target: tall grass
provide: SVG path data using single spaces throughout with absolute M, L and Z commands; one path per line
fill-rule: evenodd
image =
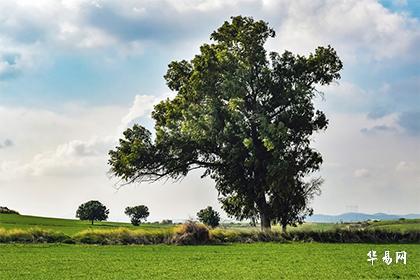
M 136 244 L 152 244 L 169 243 L 174 233 L 174 229 L 150 229 L 146 230 L 142 229 L 137 229 L 133 230 L 125 228 L 119 228 L 115 229 L 107 229 L 103 230 L 97 229 L 92 229 L 84 230 L 78 233 L 73 236 L 73 240 L 80 243 L 91 244 Z
M 311 242 L 314 241 L 316 242 L 331 243 L 420 243 L 420 231 L 393 231 L 385 229 L 374 229 L 370 230 L 362 229 L 334 229 L 336 230 L 318 231 L 293 231 L 283 235 L 286 240 Z
M 216 243 L 234 243 L 238 242 L 241 243 L 264 242 L 284 242 L 285 240 L 282 235 L 279 231 L 271 231 L 265 232 L 258 230 L 244 230 L 236 229 L 238 230 L 226 229 L 221 229 L 220 228 L 216 229 L 210 230 L 211 240 Z
M 291 241 L 306 242 L 339 243 L 420 243 L 420 231 L 416 230 L 412 231 L 395 231 L 380 229 L 337 229 L 318 231 L 313 231 L 307 230 L 301 231 L 295 230 L 285 234 L 275 230 L 267 232 L 262 232 L 258 230 L 225 229 L 219 228 L 209 230 L 205 225 L 192 222 L 188 222 L 175 228 L 145 229 L 130 229 L 126 228 L 104 229 L 92 229 L 84 230 L 70 237 L 60 232 L 37 228 L 23 229 L 4 229 L 0 228 L 0 243 L 73 243 L 110 245 L 115 244 L 170 244 L 189 245 L 235 243 L 272 242 L 287 242 Z
M 59 232 L 37 228 L 23 229 L 6 229 L 0 228 L 0 243 L 54 243 L 65 242 L 70 239 L 70 237 L 60 232 Z

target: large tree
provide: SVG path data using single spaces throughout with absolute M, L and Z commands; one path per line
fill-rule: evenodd
M 212 43 L 201 45 L 199 54 L 190 61 L 183 60 L 171 62 L 165 78 L 169 88 L 177 93 L 173 99 L 166 99 L 155 106 L 152 116 L 155 121 L 155 137 L 144 127 L 136 125 L 126 130 L 117 147 L 109 153 L 112 173 L 126 183 L 158 180 L 165 178 L 180 179 L 193 169 L 204 169 L 203 176 L 214 178 L 223 208 L 229 215 L 241 219 L 260 217 L 262 229 L 269 229 L 273 220 L 290 225 L 300 221 L 312 211 L 308 206 L 309 199 L 319 188 L 319 180 L 305 181 L 309 174 L 319 169 L 322 159 L 321 155 L 309 145 L 314 132 L 326 129 L 328 122 L 324 113 L 314 108 L 313 99 L 318 93 L 316 85 L 327 85 L 340 78 L 341 62 L 332 46 L 319 47 L 309 56 L 295 55 L 286 50 L 282 55 L 275 52 L 267 53 L 264 46 L 267 39 L 276 35 L 265 21 L 256 21 L 249 17 L 236 16 L 211 34 Z
M 75 216 L 81 220 L 87 220 L 91 221 L 92 226 L 93 225 L 95 220 L 96 221 L 100 221 L 107 220 L 109 212 L 105 205 L 98 201 L 92 200 L 85 203 L 81 204 L 78 208 Z

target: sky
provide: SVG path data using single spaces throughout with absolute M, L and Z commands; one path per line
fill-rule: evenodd
M 199 209 L 210 205 L 221 211 L 212 179 L 200 179 L 201 172 L 193 172 L 180 182 L 167 181 L 150 184 L 136 184 L 118 188 L 115 179 L 108 174 L 107 152 L 115 146 L 124 129 L 138 122 L 152 129 L 151 112 L 155 104 L 164 98 L 174 96 L 166 86 L 163 77 L 170 61 L 191 58 L 198 53 L 200 45 L 209 41 L 209 34 L 231 16 L 244 15 L 267 21 L 276 32 L 276 37 L 267 42 L 266 48 L 281 53 L 286 50 L 306 56 L 318 46 L 333 45 L 344 64 L 341 80 L 323 89 L 324 97 L 316 100 L 316 105 L 326 113 L 330 121 L 329 129 L 314 137 L 313 146 L 324 156 L 324 163 L 319 173 L 325 180 L 321 195 L 312 202 L 315 213 L 336 214 L 351 211 L 371 213 L 381 212 L 399 214 L 420 212 L 420 1 L 414 0 L 277 0 L 212 1 L 130 0 L 119 1 L 45 0 L 2 0 L 0 4 L 0 204 L 25 214 L 55 217 L 74 218 L 78 205 L 89 200 L 99 200 L 110 209 L 110 220 L 129 221 L 123 212 L 125 207 L 141 204 L 148 205 L 151 214 L 149 220 L 193 218 Z

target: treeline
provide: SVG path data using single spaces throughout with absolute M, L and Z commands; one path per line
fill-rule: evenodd
M 0 206 L 0 214 L 15 214 L 19 215 L 19 213 L 17 211 L 10 209 L 6 207 Z
M 88 229 L 71 236 L 58 232 L 36 228 L 28 229 L 0 229 L 0 243 L 50 243 L 93 244 L 110 245 L 119 244 L 123 245 L 132 244 L 141 244 L 145 245 L 152 244 L 200 245 L 207 244 L 240 243 L 267 242 L 312 242 L 335 243 L 420 243 L 420 231 L 395 232 L 388 230 L 380 229 L 368 230 L 346 229 L 340 229 L 321 231 L 292 231 L 287 233 L 283 233 L 278 231 L 241 230 L 225 229 L 220 228 L 212 229 L 200 223 L 190 221 L 179 226 L 172 228 L 150 229 L 130 229 L 126 228 L 108 229 Z

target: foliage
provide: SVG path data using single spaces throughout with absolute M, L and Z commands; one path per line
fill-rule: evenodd
M 310 200 L 316 195 L 320 193 L 320 186 L 324 180 L 317 178 L 307 182 L 291 181 L 278 190 L 277 196 L 273 198 L 273 209 L 276 223 L 277 222 L 281 225 L 283 232 L 286 232 L 286 228 L 288 225 L 295 226 L 304 222 L 305 217 L 313 214 L 313 209 L 308 207 Z
M 131 220 L 132 225 L 137 226 L 139 226 L 142 220 L 146 220 L 149 215 L 150 214 L 147 206 L 143 205 L 139 205 L 139 206 L 130 207 L 126 207 L 125 212 L 125 214 L 129 216 Z
M 70 239 L 70 237 L 60 232 L 49 230 L 37 228 L 21 229 L 6 229 L 0 228 L 0 243 L 53 243 L 64 242 Z
M 10 209 L 9 208 L 0 206 L 0 214 L 14 214 L 19 215 L 19 213 L 17 211 Z
M 249 17 L 236 16 L 211 34 L 212 43 L 201 45 L 199 54 L 190 61 L 183 60 L 171 62 L 165 78 L 170 89 L 178 92 L 174 98 L 165 100 L 155 106 L 152 116 L 155 121 L 156 138 L 145 128 L 137 124 L 126 130 L 117 147 L 109 152 L 110 172 L 126 183 L 152 181 L 166 178 L 179 179 L 195 169 L 205 169 L 203 176 L 209 176 L 215 180 L 220 202 L 227 213 L 239 220 L 260 217 L 262 229 L 270 228 L 273 221 L 288 224 L 300 223 L 312 211 L 308 204 L 311 197 L 319 192 L 319 181 L 308 182 L 304 180 L 309 174 L 319 169 L 322 162 L 321 154 L 309 146 L 314 133 L 326 129 L 328 121 L 324 113 L 315 109 L 313 101 L 317 94 L 317 85 L 327 85 L 340 78 L 341 62 L 332 46 L 320 47 L 307 57 L 293 54 L 287 51 L 281 55 L 274 52 L 267 54 L 264 45 L 267 39 L 276 35 L 265 21 L 256 21 Z
M 211 206 L 206 207 L 208 208 L 202 209 L 197 213 L 198 220 L 203 223 L 213 228 L 218 226 L 220 221 L 220 216 L 218 212 L 214 210 Z
M 268 232 L 262 231 L 252 230 L 224 229 L 219 228 L 213 229 L 210 232 L 212 242 L 217 244 L 222 243 L 243 243 L 266 242 L 284 242 L 286 241 L 282 236 L 280 232 L 276 231 L 266 231 Z
M 179 245 L 195 245 L 206 244 L 210 242 L 210 237 L 208 228 L 204 224 L 199 224 L 193 221 L 187 221 L 187 222 L 178 227 L 176 231 L 176 235 L 173 237 L 172 242 Z
M 125 228 L 119 228 L 115 229 L 109 229 L 105 230 L 97 229 L 91 229 L 85 230 L 76 234 L 73 238 L 76 242 L 88 244 L 100 244 L 104 245 L 127 244 L 156 244 L 169 243 L 174 234 L 174 230 L 169 228 L 153 229 L 146 229 L 148 230 L 140 229 L 132 230 Z
M 100 221 L 107 220 L 109 212 L 109 210 L 103 204 L 98 201 L 91 200 L 79 206 L 75 216 L 81 220 L 87 220 L 91 221 L 92 226 L 93 225 L 95 220 L 96 221 Z

